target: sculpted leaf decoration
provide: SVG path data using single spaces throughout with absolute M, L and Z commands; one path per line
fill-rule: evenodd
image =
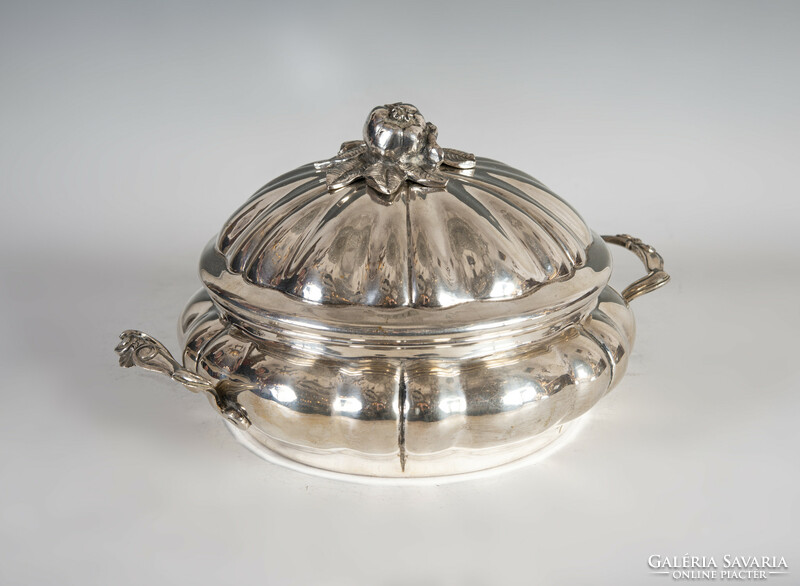
M 475 167 L 475 155 L 458 150 L 441 148 L 437 143 L 438 130 L 435 125 L 428 123 L 414 106 L 402 102 L 373 108 L 365 124 L 363 141 L 350 141 L 343 143 L 336 157 L 317 164 L 317 168 L 326 170 L 326 184 L 330 190 L 338 189 L 363 178 L 369 186 L 381 194 L 389 196 L 395 194 L 407 180 L 428 187 L 445 188 L 449 177 L 438 168 L 443 165 L 457 169 L 470 169 Z

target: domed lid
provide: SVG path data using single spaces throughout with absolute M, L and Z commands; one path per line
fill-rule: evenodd
M 604 246 L 572 207 L 531 176 L 499 162 L 437 145 L 437 128 L 425 120 L 413 105 L 399 103 L 373 108 L 363 129 L 363 141 L 345 142 L 335 158 L 298 168 L 273 180 L 251 197 L 228 221 L 201 259 L 201 276 L 216 302 L 229 312 L 255 322 L 261 317 L 318 320 L 403 330 L 410 326 L 434 329 L 442 326 L 507 317 L 519 311 L 543 310 L 597 292 L 607 282 L 611 264 Z M 537 294 L 553 284 L 574 281 L 569 288 L 556 288 L 547 294 Z M 576 273 L 584 267 L 591 273 L 576 279 Z M 511 306 L 507 301 L 526 299 L 521 305 Z

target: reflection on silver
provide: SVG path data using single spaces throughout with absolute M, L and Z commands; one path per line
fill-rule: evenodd
M 436 142 L 438 131 L 434 125 L 425 121 L 417 109 L 410 104 L 397 103 L 374 108 L 368 117 L 363 133 L 364 141 L 351 141 L 343 143 L 335 159 L 315 164 L 317 168 L 326 170 L 326 184 L 330 190 L 336 190 L 363 178 L 367 185 L 383 195 L 391 196 L 399 190 L 406 180 L 428 187 L 445 188 L 449 177 L 438 168 L 443 165 L 457 169 L 472 169 L 475 165 L 475 158 L 472 154 L 450 149 L 442 149 Z
M 314 467 L 362 475 L 415 477 L 469 472 L 503 464 L 529 454 L 559 437 L 557 430 L 592 407 L 623 377 L 634 338 L 634 319 L 627 302 L 668 282 L 661 258 L 653 248 L 628 235 L 598 237 L 571 207 L 531 176 L 495 161 L 441 148 L 436 143 L 436 129 L 408 104 L 394 104 L 374 109 L 367 120 L 364 143 L 346 143 L 336 160 L 304 166 L 275 179 L 250 198 L 229 220 L 201 256 L 200 273 L 204 288 L 189 302 L 180 320 L 184 367 L 175 361 L 161 344 L 141 332 L 126 331 L 117 349 L 122 366 L 138 365 L 168 375 L 194 391 L 206 391 L 219 411 L 264 449 Z M 649 273 L 619 294 L 608 286 L 612 261 L 605 242 L 626 246 L 640 257 Z
M 223 417 L 241 429 L 246 429 L 251 425 L 246 412 L 236 401 L 236 395 L 253 387 L 245 383 L 237 383 L 231 379 L 224 379 L 212 384 L 206 379 L 182 367 L 162 344 L 147 334 L 134 330 L 127 330 L 120 335 L 120 342 L 115 349 L 119 357 L 120 366 L 125 367 L 139 366 L 145 369 L 164 374 L 181 383 L 192 392 L 206 391 L 213 400 Z

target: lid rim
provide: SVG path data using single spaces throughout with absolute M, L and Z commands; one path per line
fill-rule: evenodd
M 212 300 L 224 316 L 260 337 L 259 332 L 281 333 L 350 344 L 354 338 L 361 338 L 377 345 L 394 344 L 393 338 L 407 339 L 411 345 L 427 345 L 431 340 L 451 336 L 469 338 L 490 333 L 504 336 L 507 330 L 555 330 L 571 322 L 570 317 L 584 312 L 595 300 L 608 283 L 612 269 L 610 252 L 600 236 L 593 234 L 594 239 L 588 250 L 585 264 L 568 275 L 544 284 L 523 296 L 500 300 L 473 300 L 446 307 L 431 308 L 402 306 L 393 308 L 352 305 L 334 305 L 311 302 L 275 289 L 256 286 L 245 281 L 240 274 L 231 273 L 227 268 L 224 255 L 217 250 L 213 239 L 208 245 L 201 260 L 200 277 Z

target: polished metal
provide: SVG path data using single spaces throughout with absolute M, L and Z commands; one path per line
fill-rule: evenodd
M 127 331 L 117 349 L 122 366 L 137 365 L 166 374 L 195 391 L 207 391 L 218 410 L 264 448 L 310 466 L 354 474 L 406 477 L 463 473 L 499 465 L 525 456 L 562 436 L 563 427 L 595 405 L 624 375 L 636 330 L 628 302 L 667 283 L 663 260 L 653 248 L 628 235 L 601 237 L 591 231 L 574 209 L 531 176 L 496 161 L 438 147 L 435 128 L 407 103 L 374 108 L 365 125 L 364 142 L 345 143 L 335 160 L 303 166 L 268 183 L 235 212 L 201 255 L 200 274 L 204 286 L 189 303 L 180 319 L 183 367 L 156 341 L 141 332 Z M 612 260 L 605 242 L 626 246 L 643 260 L 649 273 L 619 294 L 608 285 Z
M 669 275 L 663 270 L 663 257 L 651 246 L 644 243 L 639 239 L 626 234 L 611 236 L 603 236 L 604 241 L 622 246 L 634 252 L 642 261 L 648 270 L 647 274 L 623 290 L 621 295 L 628 302 L 638 297 L 661 287 L 667 283 L 670 279 Z
M 442 164 L 457 169 L 472 169 L 475 165 L 475 155 L 456 150 L 441 148 L 436 142 L 438 131 L 435 125 L 427 123 L 414 105 L 399 103 L 375 107 L 368 117 L 363 130 L 363 141 L 351 141 L 343 143 L 336 157 L 330 160 L 317 163 L 317 168 L 326 170 L 326 182 L 329 190 L 335 190 L 350 184 L 362 177 L 370 187 L 385 195 L 390 196 L 396 193 L 405 181 L 411 181 L 424 186 L 442 188 L 447 185 L 448 175 L 438 169 Z
M 210 395 L 222 416 L 239 428 L 245 430 L 251 425 L 244 409 L 236 402 L 236 396 L 246 390 L 252 390 L 252 385 L 228 378 L 212 383 L 206 379 L 182 367 L 162 344 L 147 334 L 136 330 L 127 330 L 120 335 L 120 342 L 115 349 L 119 357 L 120 366 L 125 367 L 139 366 L 147 370 L 164 374 L 183 385 L 192 392 L 205 392 Z

